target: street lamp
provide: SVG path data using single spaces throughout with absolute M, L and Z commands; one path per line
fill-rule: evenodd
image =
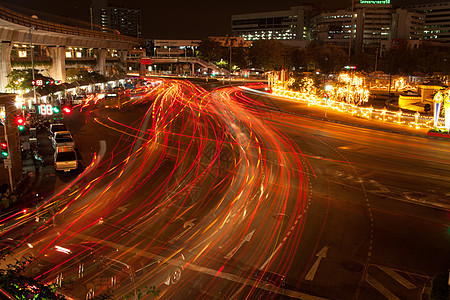
M 32 74 L 32 78 L 33 82 L 35 81 L 34 66 L 34 53 L 32 41 L 32 29 L 36 29 L 36 28 L 32 26 L 31 18 L 36 20 L 39 18 L 35 15 L 32 15 L 30 18 L 30 30 L 29 28 L 30 34 L 30 48 L 31 56 Z M 33 95 L 34 103 L 36 103 L 36 86 L 37 85 L 33 84 Z

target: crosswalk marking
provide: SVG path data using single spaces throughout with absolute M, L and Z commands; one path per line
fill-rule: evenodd
M 408 289 L 416 289 L 417 287 L 402 276 L 399 274 L 393 269 L 386 267 L 378 266 L 379 270 L 380 269 L 390 276 L 398 282 Z
M 369 274 L 367 274 L 366 281 L 368 283 L 389 300 L 400 300 L 400 298 L 399 298 L 386 288 L 379 282 Z

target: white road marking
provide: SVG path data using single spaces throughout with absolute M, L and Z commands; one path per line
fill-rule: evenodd
M 224 258 L 228 260 L 229 259 L 242 247 L 245 242 L 249 242 L 251 239 L 255 231 L 254 229 L 253 231 L 246 235 L 236 247 L 224 257 Z
M 114 218 L 127 210 L 127 206 L 131 205 L 130 204 L 126 204 L 128 205 L 120 206 L 117 208 L 118 212 L 113 215 L 107 218 L 110 219 L 114 219 Z
M 317 258 L 315 262 L 308 273 L 307 274 L 304 279 L 310 281 L 314 280 L 315 275 L 318 269 L 320 263 L 322 259 L 326 257 L 329 246 L 325 246 L 316 254 Z
M 395 270 L 391 268 L 378 266 L 379 270 L 380 269 L 390 276 L 402 285 L 408 289 L 416 289 L 417 287 L 402 276 L 395 271 Z
M 388 188 L 374 180 L 372 180 L 368 181 L 379 188 L 378 190 L 367 190 L 368 192 L 379 193 L 388 193 L 391 191 Z
M 259 269 L 262 270 L 265 268 L 272 259 L 274 256 L 279 250 L 283 244 L 284 243 L 280 243 L 275 250 L 266 261 Z
M 217 270 L 196 265 L 192 263 L 187 263 L 184 268 L 199 272 L 220 278 L 225 279 L 245 285 L 257 287 L 264 290 L 270 291 L 293 298 L 300 299 L 307 299 L 316 300 L 327 299 L 296 291 L 285 289 L 281 289 L 272 285 L 260 282 L 247 278 L 224 272 L 219 272 Z M 80 233 L 76 233 L 78 237 L 84 238 L 90 241 L 98 242 L 103 245 L 106 245 L 141 256 L 156 259 L 166 260 L 166 258 L 161 256 L 150 253 L 145 250 L 141 250 L 134 247 L 130 247 L 116 243 L 100 239 Z M 173 265 L 179 265 L 186 262 L 179 259 L 170 259 L 164 262 Z M 75 232 L 69 230 L 66 232 L 74 234 Z
M 178 240 L 185 234 L 193 227 L 195 226 L 195 225 L 194 221 L 197 219 L 193 219 L 184 223 L 183 228 L 187 228 L 185 230 L 170 240 L 169 241 L 170 245 L 171 244 Z
M 371 275 L 367 274 L 366 281 L 368 283 L 389 300 L 400 300 L 400 298 L 399 298 L 386 288 L 379 282 L 374 278 Z
M 239 295 L 246 286 L 247 285 L 242 285 L 230 298 L 230 300 L 240 299 L 237 296 Z

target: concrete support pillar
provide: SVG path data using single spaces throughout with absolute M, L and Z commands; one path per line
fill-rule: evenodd
M 191 76 L 194 76 L 195 74 L 195 63 L 192 63 L 191 66 Z
M 7 76 L 11 71 L 11 55 L 12 43 L 10 42 L 1 42 L 0 49 L 0 92 L 5 92 L 6 85 L 8 84 L 8 80 Z
M 64 82 L 66 81 L 66 76 L 65 55 L 65 47 L 55 46 L 57 47 L 48 47 L 49 52 L 52 59 L 52 66 L 49 70 L 49 73 L 52 78 L 56 80 L 60 80 Z
M 120 63 L 122 64 L 126 64 L 127 60 L 127 56 L 128 52 L 127 50 L 121 50 L 120 53 Z
M 106 75 L 106 61 L 107 49 L 102 48 L 100 49 L 96 49 L 95 53 L 96 59 L 96 63 L 95 70 L 99 72 L 100 74 L 105 75 Z

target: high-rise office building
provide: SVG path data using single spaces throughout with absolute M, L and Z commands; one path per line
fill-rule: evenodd
M 349 10 L 338 10 L 340 11 L 332 12 L 322 13 L 316 16 L 311 19 L 311 40 L 317 40 L 322 42 L 326 44 L 333 44 L 348 47 L 350 41 L 352 25 L 355 27 L 353 18 L 354 14 Z
M 246 40 L 272 39 L 287 40 L 309 40 L 309 20 L 316 12 L 315 6 L 311 5 L 304 5 L 292 7 L 288 10 L 247 14 L 233 15 L 231 19 L 231 27 L 233 35 L 236 36 L 242 37 Z
M 415 10 L 424 14 L 425 16 L 425 21 L 423 35 L 424 40 L 436 41 L 439 42 L 450 43 L 450 2 L 438 2 L 440 3 L 422 4 L 407 6 L 403 7 L 404 9 Z
M 391 21 L 393 8 L 389 0 L 360 0 L 360 2 L 356 4 L 354 10 L 356 22 L 356 32 L 355 45 L 356 49 L 375 48 L 379 46 L 382 41 L 390 40 Z
M 423 39 L 425 19 L 425 15 L 417 11 L 400 8 L 396 9 L 392 15 L 391 36 L 391 40 L 421 40 Z
M 107 28 L 119 31 L 120 34 L 135 37 L 141 37 L 141 11 L 138 9 L 117 7 L 109 6 L 108 1 L 106 0 L 92 0 L 91 11 L 91 23 L 92 29 L 100 28 L 105 31 Z

